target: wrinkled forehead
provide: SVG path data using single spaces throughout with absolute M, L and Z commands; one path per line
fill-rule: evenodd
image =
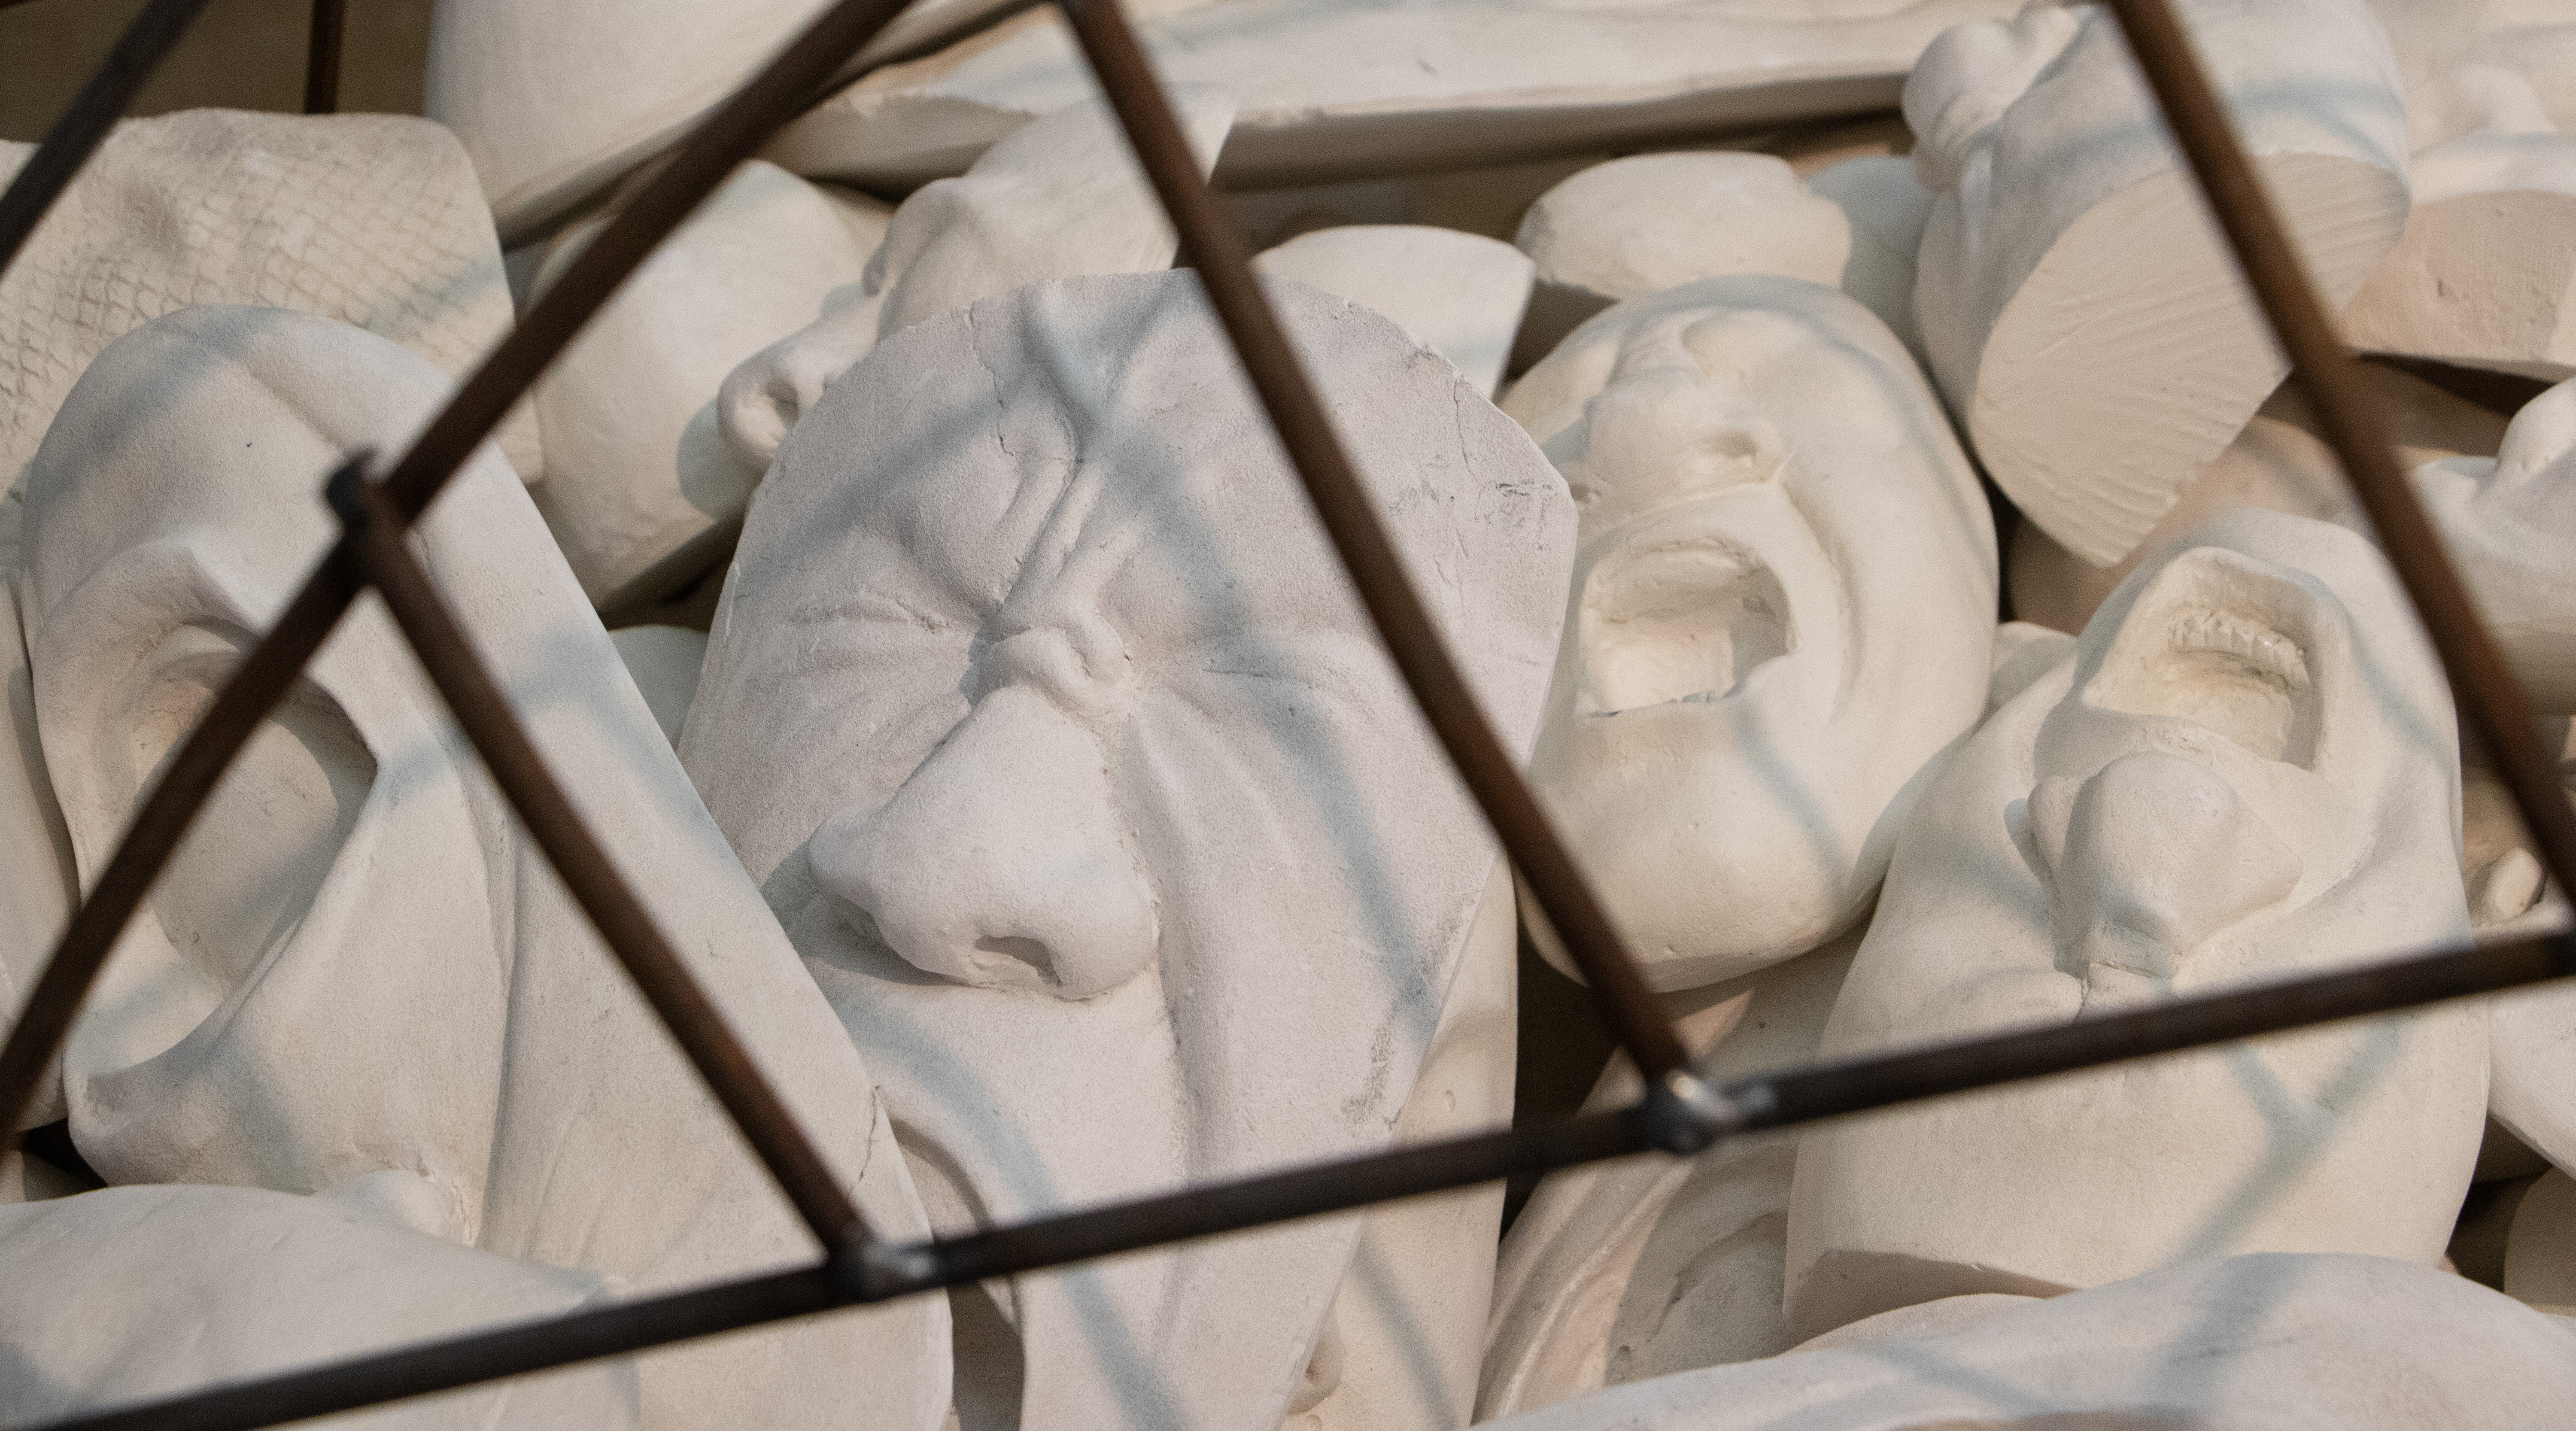
M 1358 606 L 1343 595 L 1340 570 L 1309 535 L 1314 522 L 1300 491 L 1268 470 L 1245 474 L 1130 437 L 1090 443 L 1070 461 L 1014 461 L 998 451 L 972 466 L 872 474 L 881 480 L 854 483 L 847 515 L 850 563 L 794 563 L 795 584 L 775 594 L 793 609 L 843 608 L 855 619 L 911 620 L 932 612 L 943 621 L 1001 632 L 1036 625 L 1100 620 L 1121 637 L 1135 661 L 1257 622 L 1269 629 L 1364 635 L 1368 626 Z
M 733 600 L 746 616 L 806 620 L 826 611 L 984 626 L 1097 615 L 1145 655 L 1242 626 L 1366 636 L 1369 626 L 1295 476 L 1188 274 L 1045 284 L 901 334 L 839 385 L 791 432 L 746 529 Z M 1554 479 L 1511 426 L 1457 385 L 1453 371 L 1374 316 L 1299 285 L 1278 285 L 1273 299 L 1304 342 L 1343 353 L 1314 371 L 1381 515 L 1444 625 L 1474 625 L 1488 606 L 1518 621 L 1533 600 L 1551 607 L 1547 522 Z

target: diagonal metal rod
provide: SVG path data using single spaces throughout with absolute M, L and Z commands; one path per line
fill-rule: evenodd
M 114 45 L 104 64 L 90 77 L 0 197 L 0 277 L 45 215 L 206 4 L 208 0 L 150 0 Z
M 668 165 L 600 232 L 443 408 L 387 477 L 389 496 L 402 523 L 413 521 L 519 397 L 642 260 L 847 57 L 892 19 L 904 0 L 840 0 L 697 130 Z M 329 634 L 360 590 L 350 546 L 345 538 L 317 565 L 278 622 L 225 686 L 137 809 L 122 841 L 74 915 L 0 1051 L 0 1152 L 15 1146 L 17 1124 L 110 950 L 232 759 Z
M 405 530 L 380 488 L 352 465 L 333 478 L 329 498 L 355 546 L 361 566 L 521 821 L 658 1016 L 829 1255 L 856 1249 L 868 1238 L 860 1216 L 829 1167 L 680 959 L 557 783 L 449 608 L 406 543 Z
M 2562 889 L 2576 891 L 2576 816 L 2559 781 L 2558 763 L 2541 739 L 2527 694 L 2492 639 L 2398 463 L 2383 424 L 2351 355 L 2338 336 L 2167 0 L 2109 0 L 2136 59 L 2172 128 L 2331 445 L 2443 662 L 2457 704 L 2514 801 L 2544 865 Z
M 770 1274 L 396 1350 L 304 1371 L 61 1420 L 28 1431 L 238 1431 L 635 1352 L 687 1339 L 1180 1241 L 1662 1149 L 1671 1141 L 1652 1103 L 1531 1128 L 1457 1138 L 1190 1190 L 931 1243 L 873 1249 L 864 1263 Z M 1752 1131 L 1786 1128 L 1972 1090 L 2576 976 L 2576 936 L 2560 933 L 2401 959 L 2364 969 L 2199 996 L 2121 1013 L 1742 1079 L 1719 1089 L 1694 1131 L 1701 1144 Z
M 1603 907 L 1486 718 L 1435 627 L 1296 356 L 1248 267 L 1249 247 L 1238 225 L 1203 179 L 1172 110 L 1115 0 L 1063 0 L 1063 9 L 1180 237 L 1181 250 L 1195 270 L 1355 587 L 1431 727 L 1590 988 L 1612 1033 L 1659 1093 L 1674 1076 L 1688 1077 L 1686 1053 Z
M 345 0 L 312 0 L 303 105 L 305 115 L 324 115 L 336 112 L 344 46 Z

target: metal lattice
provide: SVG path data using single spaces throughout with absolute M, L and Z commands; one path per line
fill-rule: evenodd
M 817 97 L 881 64 L 931 51 L 1029 6 L 1027 0 L 981 5 L 950 28 L 886 33 L 906 0 L 840 0 L 632 189 L 609 222 L 381 479 L 355 454 L 326 483 L 343 534 L 174 755 L 69 925 L 0 1053 L 0 1151 L 15 1144 L 15 1127 L 113 944 L 230 763 L 364 589 L 375 588 L 522 821 L 823 1248 L 816 1265 L 598 1308 L 51 1423 L 49 1429 L 260 1427 L 661 1346 L 697 1337 L 1205 1236 L 1642 1152 L 1695 1153 L 1722 1137 L 2576 975 L 2576 935 L 2525 938 L 2417 955 L 2350 972 L 2207 995 L 2078 1022 L 1712 1084 L 1701 1080 L 1582 874 L 1479 709 L 1432 625 L 1247 264 L 1249 246 L 1200 173 L 1116 0 L 1059 0 L 1369 613 L 1433 729 L 1648 1084 L 1637 1105 L 1535 1127 L 1439 1141 L 945 1239 L 899 1245 L 876 1239 L 562 794 L 403 535 L 479 443 L 633 270 L 744 159 Z M 2576 890 L 2576 823 L 2523 691 L 2483 626 L 2400 470 L 2385 433 L 2165 0 L 2108 0 L 2445 666 L 2462 714 L 2496 766 L 2551 876 Z M 207 0 L 151 0 L 0 199 L 1 271 Z M 316 0 L 306 107 L 327 112 L 335 92 L 341 0 Z

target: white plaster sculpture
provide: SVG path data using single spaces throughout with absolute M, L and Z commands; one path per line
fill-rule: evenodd
M 2475 5 L 2421 5 L 2409 0 L 2369 0 L 2391 37 L 2405 79 L 2410 145 L 2418 155 L 2480 130 L 2527 133 L 2555 129 L 2576 131 L 2576 24 L 2560 0 L 2487 0 Z
M 1841 207 L 1849 227 L 1849 256 L 1838 279 L 1839 286 L 1882 319 L 1920 360 L 1923 349 L 1913 312 L 1916 260 L 1933 198 L 1916 179 L 1910 159 L 1878 153 L 1844 160 L 1805 175 L 1808 191 Z
M 2009 543 L 2006 570 L 2015 615 L 2071 634 L 2078 632 L 2127 575 L 2222 510 L 2251 507 L 2360 526 L 2358 511 L 2339 461 L 2321 435 L 2320 426 L 2294 378 L 2273 393 L 2226 449 L 2202 466 L 2171 507 L 2128 554 L 2103 566 L 2072 553 L 2033 521 L 2019 523 Z M 2503 440 L 2506 419 L 2404 372 L 2376 363 L 2362 363 L 2353 370 L 2368 391 L 2404 470 L 2450 456 L 2491 456 Z
M 470 166 L 453 137 L 431 122 L 388 115 L 300 116 L 197 110 L 123 123 L 111 133 L 0 277 L 0 486 L 16 481 L 73 382 L 112 338 L 191 303 L 286 307 L 348 322 L 394 340 L 460 378 L 507 332 L 514 320 L 498 247 Z M 521 475 L 534 481 L 541 466 L 534 423 L 522 405 L 501 433 L 501 445 Z
M 1166 269 L 1179 242 L 1105 100 L 1075 103 L 1024 128 L 983 155 L 966 175 L 925 185 L 898 208 L 855 296 L 844 293 L 823 316 L 748 358 L 724 380 L 720 404 L 722 433 L 742 464 L 765 472 L 785 434 L 834 379 L 868 354 L 882 338 L 931 317 L 1042 279 Z M 1202 87 L 1168 92 L 1203 174 L 1213 166 L 1235 112 L 1231 98 Z
M 1683 152 L 1639 155 L 1590 166 L 1553 187 L 1531 204 L 1514 240 L 1536 265 L 1535 285 L 1515 362 L 1523 370 L 1545 356 L 1575 327 L 1618 300 L 1644 297 L 1705 278 L 1766 273 L 1836 286 L 1842 279 L 1852 244 L 1849 221 L 1838 204 L 1810 193 L 1786 162 L 1772 155 L 1734 152 Z
M 2554 381 L 2576 376 L 2576 134 L 2480 131 L 2414 156 L 2413 201 L 2402 238 L 2351 299 L 2340 325 L 2346 341 L 2361 350 L 2397 353 L 2507 371 Z
M 1640 140 L 1887 107 L 1924 46 L 1947 25 L 2008 15 L 2014 0 L 1865 0 L 1814 7 L 1749 7 L 1734 0 L 1443 0 L 1411 5 L 1349 5 L 1326 0 L 1231 0 L 1138 19 L 1138 36 L 1166 82 L 1222 86 L 1244 104 L 1221 174 L 1235 187 L 1258 187 L 1626 147 Z M 1041 11 L 925 59 L 880 70 L 821 104 L 774 140 L 767 156 L 800 173 L 894 186 L 961 171 L 980 151 L 1024 122 L 1095 92 L 1089 72 L 1056 14 Z
M 2413 470 L 2412 482 L 2493 634 L 2541 711 L 2576 713 L 2576 379 L 2556 385 L 2523 407 L 2508 426 L 2494 458 L 2462 456 L 2430 462 Z
M 2471 750 L 2463 762 L 2461 868 L 2473 925 L 2482 937 L 2553 932 L 2568 922 L 2569 906 L 2564 894 L 2548 879 L 2515 804 L 2499 777 Z M 2544 747 L 2558 755 L 2561 778 L 2571 801 L 2576 801 L 2576 724 L 2564 717 L 2542 717 L 2539 728 Z M 2502 1175 L 2481 1169 L 2481 1179 Z M 2520 1003 L 2519 997 L 2499 1007 Z
M 2471 61 L 2511 71 L 2529 85 L 2544 115 L 2560 131 L 2576 132 L 2576 24 L 2557 0 L 2489 0 L 2480 38 L 2470 55 Z
M 0 697 L 4 697 L 8 730 L 0 742 L 0 1038 L 11 1028 L 66 926 L 78 896 L 69 841 L 44 765 L 34 716 L 32 688 L 16 598 L 15 561 L 0 576 Z M 50 1073 L 19 1120 L 20 1129 L 39 1126 L 65 1117 L 58 1073 Z
M 1517 1414 L 1601 1389 L 1699 1367 L 1771 1357 L 1791 1347 L 1781 1303 L 1795 1134 L 1786 1132 L 1727 1141 L 1693 1160 L 1627 1159 L 1559 1172 L 1541 1182 L 1503 1244 L 1477 1409 L 1480 1421 Z M 1860 933 L 1853 930 L 1822 949 L 1734 980 L 1665 999 L 1703 1074 L 1720 1080 L 1811 1063 Z M 1643 1091 L 1632 1064 L 1618 1057 L 1586 1104 L 1587 1112 L 1629 1106 Z
M 511 248 L 542 234 L 543 225 L 587 201 L 631 166 L 672 142 L 752 75 L 824 8 L 823 0 L 731 0 L 722 7 L 658 0 L 437 0 L 432 10 L 423 113 L 454 131 L 470 158 L 500 230 Z
M 1936 40 L 1906 85 L 1904 111 L 1920 142 L 1912 154 L 1919 179 L 1935 197 L 1919 257 L 1916 315 L 1934 374 L 1987 471 L 2031 519 L 2082 559 L 2104 566 L 2131 552 L 2199 469 L 2229 442 L 2288 371 L 2106 8 L 2037 0 L 2010 23 L 1962 26 Z M 2186 0 L 2175 8 L 2323 301 L 2339 308 L 2401 235 L 2408 201 L 2405 126 L 2389 44 L 2361 0 L 2280 0 L 2262 5 Z
M 484 775 L 381 607 L 362 602 L 233 765 L 102 973 L 63 1055 L 72 1139 L 109 1182 L 211 1182 L 336 1195 L 414 1227 L 521 1261 L 602 1273 L 644 1293 L 809 1259 L 814 1244 Z M 71 392 L 30 470 L 22 593 L 44 754 L 84 877 L 95 878 L 157 766 L 335 535 L 317 485 L 348 449 L 393 442 L 442 402 L 449 385 L 432 365 L 356 328 L 275 310 L 187 308 L 113 343 Z M 925 1224 L 867 1072 L 703 808 L 520 487 L 488 447 L 455 478 L 415 531 L 421 555 L 559 781 L 715 1006 L 880 1230 L 918 1236 Z M 656 1427 L 936 1426 L 947 1404 L 946 1309 L 914 1301 L 665 1351 L 641 1363 L 645 1418 Z
M 2494 774 L 2471 760 L 2463 766 L 2461 872 L 2473 927 L 2482 935 L 2519 931 L 2535 921 L 2553 928 L 2566 919 L 2565 901 L 2549 898 L 2545 872 L 2531 846 L 2509 793 Z
M 2016 620 L 1999 625 L 1996 636 L 1984 718 L 1990 719 L 1997 711 L 2068 657 L 2075 647 L 2075 636 L 2033 623 Z
M 610 1299 L 598 1275 L 531 1266 L 382 1221 L 337 1199 L 238 1188 L 143 1186 L 105 1189 L 38 1204 L 0 1208 L 0 1341 L 9 1371 L 0 1377 L 0 1419 L 26 1425 L 511 1324 L 564 1315 Z M 388 1406 L 362 1422 L 385 1431 L 630 1431 L 639 1426 L 635 1365 L 620 1359 Z
M 729 371 L 765 346 L 812 323 L 836 296 L 858 287 L 887 226 L 884 207 L 857 195 L 839 195 L 756 160 L 739 168 L 626 282 L 533 388 L 548 457 L 547 479 L 534 492 L 584 590 L 602 602 L 716 524 L 739 516 L 763 469 L 738 460 L 718 432 L 717 397 Z M 575 227 L 554 243 L 537 283 L 542 289 L 606 223 L 603 217 Z
M 1491 1424 L 1499 1431 L 1729 1431 L 1749 1427 L 2009 1431 L 2121 1431 L 2181 1427 L 2258 1431 L 2415 1431 L 2432 1425 L 2464 1431 L 2533 1431 L 2562 1424 L 2576 1399 L 2576 1326 L 2450 1273 L 2374 1257 L 2257 1255 L 2207 1261 L 2049 1300 L 1973 1297 L 1948 1328 L 1928 1317 L 1872 1340 L 1660 1378 Z
M 1907 804 L 1938 757 L 1980 717 L 1995 626 L 1995 558 L 1989 509 L 1929 389 L 1897 340 L 1854 299 L 1792 278 L 1713 279 L 1614 307 L 1583 326 L 1514 388 L 1506 404 L 1568 477 L 1581 515 L 1581 540 L 1558 670 L 1531 774 L 1658 989 L 1694 988 L 1815 947 L 1861 915 L 1878 884 Z
M 676 746 L 687 712 L 695 694 L 708 642 L 705 633 L 674 626 L 637 626 L 609 633 L 625 668 L 665 736 Z
M 1382 314 L 1455 365 L 1471 387 L 1488 397 L 1495 393 L 1530 299 L 1534 265 L 1514 246 L 1478 235 L 1423 225 L 1344 225 L 1307 233 L 1255 256 L 1251 265 L 1256 273 L 1307 283 Z
M 2367 542 L 2330 524 L 2250 510 L 2227 514 L 2121 585 L 2062 664 L 2002 707 L 1919 800 L 1823 1043 L 1828 1058 L 2073 1019 L 2171 996 L 2359 964 L 2460 941 L 2470 930 L 2457 858 L 2458 753 L 2447 686 L 2392 576 Z M 2544 1154 L 2576 1152 L 2534 1109 L 2565 1120 L 2576 1036 L 2510 1036 L 2479 1007 L 2441 1008 L 2042 1081 L 1816 1128 L 1801 1142 L 1790 1223 L 1789 1319 L 1806 1336 L 1893 1308 L 1969 1292 L 2047 1293 L 2101 1284 L 2191 1259 L 2244 1251 L 2361 1251 L 2430 1264 L 2440 1257 L 2468 1182 L 2488 1109 Z
M 1257 411 L 1194 275 L 1167 273 L 1040 282 L 896 333 L 826 394 L 789 437 L 752 508 L 681 747 L 689 771 L 879 1078 L 936 1226 L 990 1224 L 1483 1125 L 1498 1115 L 1510 1076 L 1511 899 L 1489 836 L 1421 725 Z M 987 1361 L 960 1336 L 959 1405 L 1015 1384 L 1018 1426 L 1273 1431 L 1292 1407 L 1334 1426 L 1463 1424 L 1481 1341 L 1499 1199 L 1489 1187 L 1472 1210 L 1357 1261 L 1358 1218 L 1311 1222 L 1013 1281 L 976 1320 L 1009 1328 Z M 1563 484 L 1522 433 L 1391 322 L 1328 295 L 1274 279 L 1267 288 L 1445 636 L 1509 749 L 1527 748 L 1556 642 L 1573 523 Z M 1365 1372 L 1455 1388 L 1446 1408 L 1356 1381 Z
M 1474 1417 L 1481 1336 L 1494 1296 L 1500 1201 L 1490 1187 L 1376 1205 L 1364 1212 L 1353 1253 L 1288 1408 L 1282 1431 L 1413 1431 L 1429 1427 L 1465 1427 Z M 1431 1047 L 1398 1112 L 1388 1142 L 1401 1145 L 1510 1123 L 1514 1089 L 1507 1065 L 1516 1044 L 1517 970 L 1508 953 L 1517 916 L 1508 873 L 1499 866 L 1476 909 Z

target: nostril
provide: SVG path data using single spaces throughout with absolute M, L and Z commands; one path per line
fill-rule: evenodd
M 819 400 L 824 388 L 873 350 L 876 331 L 876 300 L 868 299 L 832 310 L 814 324 L 771 345 L 734 368 L 721 384 L 717 401 L 718 431 L 739 459 L 756 470 L 767 471 L 786 435 Z
M 988 970 L 1007 970 L 1012 963 L 1024 967 L 1047 985 L 1058 986 L 1062 981 L 1056 968 L 1054 954 L 1042 940 L 1020 936 L 987 936 L 976 941 L 974 947 L 978 951 L 1010 963 L 997 964 L 991 959 L 980 961 Z
M 1010 687 L 986 697 L 881 808 L 838 815 L 815 832 L 805 854 L 820 889 L 862 938 L 925 972 L 970 985 L 1020 990 L 1068 1000 L 1086 999 L 1125 985 L 1155 962 L 1159 920 L 1149 885 L 1118 820 L 1099 741 L 1043 695 Z

